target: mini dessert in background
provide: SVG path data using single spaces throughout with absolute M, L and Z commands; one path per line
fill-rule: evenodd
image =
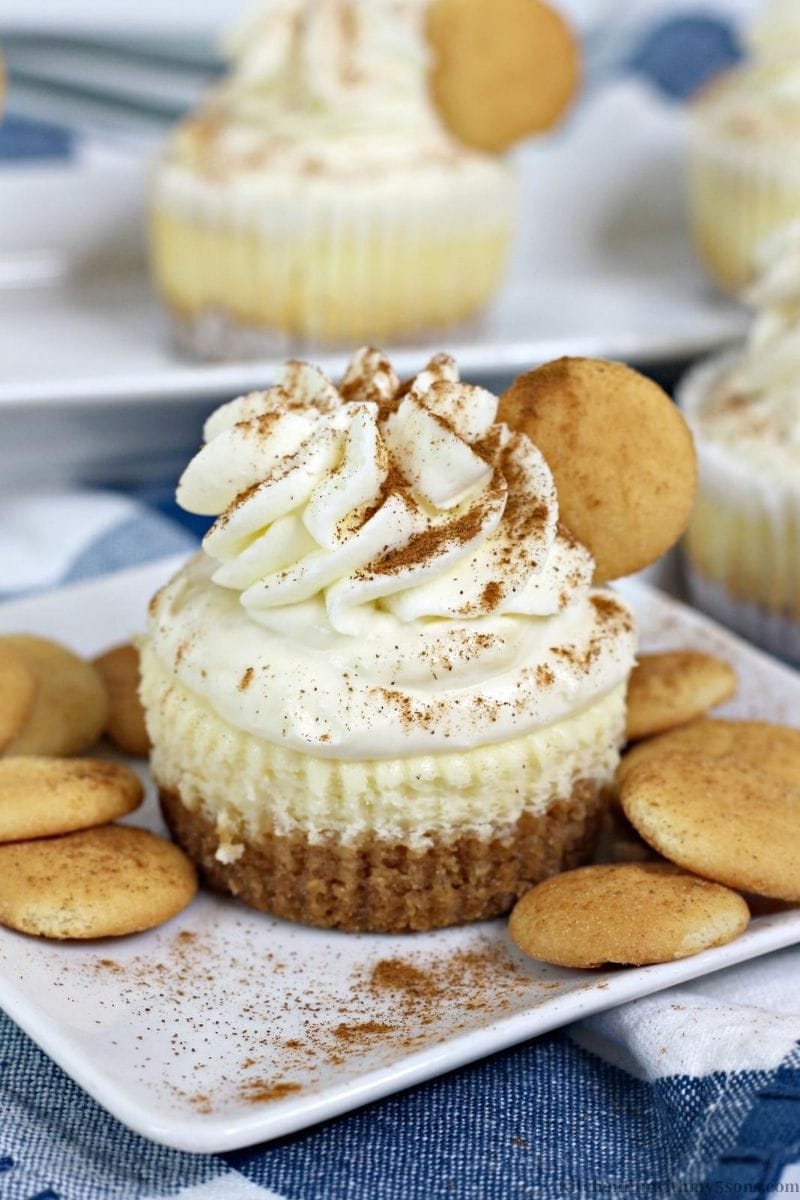
M 678 400 L 696 439 L 700 477 L 698 498 L 684 543 L 688 587 L 693 603 L 772 652 L 800 661 L 800 222 L 795 222 L 773 235 L 760 249 L 760 274 L 748 297 L 760 311 L 742 351 L 712 359 L 691 371 L 678 389 Z
M 800 55 L 800 6 L 797 0 L 760 0 L 758 15 L 745 30 L 745 39 L 747 47 L 761 61 L 774 61 Z
M 488 301 L 501 277 L 512 229 L 515 187 L 511 167 L 496 154 L 475 148 L 445 124 L 431 93 L 431 71 L 438 52 L 437 87 L 450 96 L 460 68 L 471 86 L 470 62 L 448 58 L 449 37 L 459 20 L 474 27 L 476 7 L 439 0 L 429 16 L 436 45 L 427 39 L 428 0 L 277 0 L 255 6 L 231 39 L 232 72 L 210 96 L 201 111 L 178 127 L 154 176 L 151 200 L 152 261 L 156 285 L 171 315 L 179 344 L 204 357 L 251 355 L 299 340 L 321 345 L 404 338 L 451 325 L 473 315 Z M 537 128 L 563 109 L 567 84 L 555 68 L 537 84 Z M 532 97 L 512 83 L 511 111 L 516 96 L 524 132 Z M 493 104 L 492 92 L 473 97 L 473 105 Z M 538 12 L 540 0 L 517 0 Z M 542 106 L 552 90 L 550 117 Z
M 657 654 L 641 655 L 631 675 L 628 686 L 626 735 L 629 741 L 649 737 L 689 722 L 730 698 L 736 690 L 736 676 L 729 664 L 711 655 L 695 651 L 673 651 Z
M 171 313 L 181 345 L 203 356 L 227 357 L 269 347 L 276 333 L 324 344 L 395 338 L 459 321 L 481 308 L 499 281 L 511 232 L 513 181 L 510 168 L 496 158 L 468 148 L 445 129 L 428 95 L 428 49 L 424 38 L 425 4 L 420 0 L 319 1 L 285 0 L 267 7 L 260 4 L 232 42 L 232 71 L 201 113 L 180 125 L 155 176 L 151 202 L 153 264 L 157 286 Z
M 217 516 L 200 553 L 154 598 L 141 651 L 143 700 L 153 748 L 152 765 L 169 827 L 212 883 L 261 909 L 308 923 L 354 930 L 419 930 L 501 914 L 533 883 L 590 857 L 624 734 L 626 685 L 636 649 L 633 620 L 622 599 L 591 586 L 594 559 L 559 520 L 561 496 L 543 454 L 526 435 L 496 422 L 497 398 L 460 380 L 453 360 L 442 354 L 404 385 L 378 350 L 358 351 L 338 389 L 316 367 L 290 362 L 278 386 L 225 404 L 206 422 L 205 444 L 180 479 L 178 502 L 190 511 Z M 637 376 L 631 371 L 617 394 L 616 422 L 638 430 Z
M 746 929 L 751 916 L 745 900 L 733 890 L 683 872 L 668 863 L 626 863 L 589 866 L 563 873 L 536 886 L 517 903 L 510 917 L 509 932 L 512 941 L 525 953 L 542 961 L 573 968 L 596 968 L 606 964 L 645 965 L 681 959 L 732 941 Z
M 748 35 L 750 54 L 745 62 L 723 73 L 702 90 L 690 107 L 689 199 L 690 215 L 696 249 L 716 282 L 726 291 L 738 291 L 752 279 L 755 250 L 765 237 L 800 214 L 800 157 L 796 151 L 800 128 L 800 21 L 797 3 L 766 3 L 761 17 Z

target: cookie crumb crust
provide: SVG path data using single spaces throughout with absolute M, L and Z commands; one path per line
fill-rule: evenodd
M 569 797 L 555 801 L 543 814 L 523 813 L 515 825 L 486 840 L 473 835 L 434 839 L 429 848 L 414 848 L 367 834 L 346 845 L 333 838 L 312 843 L 302 830 L 261 836 L 258 842 L 241 837 L 242 851 L 235 861 L 222 863 L 216 858 L 219 842 L 214 821 L 198 811 L 189 811 L 175 791 L 160 790 L 162 811 L 174 838 L 197 864 L 211 888 L 234 895 L 252 907 L 280 917 L 320 927 L 356 931 L 387 932 L 420 931 L 499 916 L 509 911 L 519 896 L 540 880 L 589 860 L 608 801 L 608 792 L 589 779 L 577 780 Z

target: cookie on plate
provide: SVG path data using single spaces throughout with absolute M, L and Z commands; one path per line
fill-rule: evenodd
M 187 857 L 177 846 L 145 830 L 118 825 L 108 825 L 59 837 L 0 845 L 0 922 L 16 931 L 56 939 L 84 939 L 123 935 L 149 929 L 170 919 L 188 905 L 197 889 L 196 871 Z
M 736 690 L 736 674 L 729 664 L 711 655 L 695 651 L 675 651 L 641 656 L 629 679 L 627 698 L 627 719 L 626 732 L 628 740 L 636 740 L 654 735 L 688 722 L 731 697 Z
M 513 169 L 500 156 L 477 150 L 449 130 L 436 105 L 429 77 L 432 54 L 426 35 L 427 3 L 368 0 L 346 4 L 338 0 L 286 0 L 253 6 L 226 40 L 230 69 L 174 130 L 152 174 L 150 194 L 151 257 L 156 286 L 181 347 L 205 358 L 258 358 L 297 341 L 322 347 L 424 337 L 476 314 L 500 284 L 512 233 L 516 189 Z
M 734 757 L 725 759 L 678 752 L 659 755 L 628 770 L 619 789 L 624 813 L 642 837 L 664 857 L 688 870 L 731 887 L 787 901 L 800 901 L 800 790 Z
M 617 781 L 620 785 L 629 772 L 639 764 L 673 753 L 691 753 L 714 759 L 738 759 L 746 765 L 778 778 L 793 787 L 800 788 L 800 729 L 765 722 L 704 718 L 699 719 L 641 742 L 623 756 L 617 772 Z
M 146 758 L 151 747 L 145 724 L 144 713 L 138 693 L 140 675 L 138 650 L 130 642 L 113 647 L 95 659 L 93 664 L 99 672 L 107 689 L 109 705 L 106 732 L 111 741 L 124 752 L 135 757 Z
M 0 638 L 0 647 L 5 646 L 18 654 L 35 679 L 35 697 L 27 717 L 17 733 L 4 747 L 4 755 L 39 755 L 68 756 L 82 753 L 96 743 L 102 734 L 107 719 L 108 703 L 105 687 L 96 669 L 89 663 L 55 641 L 34 635 L 16 634 Z
M 509 932 L 512 940 L 523 952 L 542 961 L 573 968 L 590 968 L 607 964 L 644 965 L 681 959 L 733 940 L 748 926 L 749 910 L 743 899 L 732 890 L 679 871 L 669 864 L 631 863 L 583 867 L 551 877 L 523 896 L 510 915 Z
M 22 656 L 7 640 L 0 639 L 0 754 L 20 731 L 32 710 L 36 689 L 36 680 L 35 675 Z
M 49 757 L 19 756 L 0 760 L 0 843 L 53 836 L 104 824 L 130 813 L 141 804 L 144 792 L 138 776 L 122 765 L 99 759 L 60 759 Z

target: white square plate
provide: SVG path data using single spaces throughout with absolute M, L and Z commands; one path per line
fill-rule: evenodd
M 60 945 L 0 930 L 0 1006 L 95 1099 L 133 1130 L 167 1145 L 201 1153 L 238 1148 L 289 1133 L 592 1013 L 800 941 L 800 910 L 757 918 L 739 940 L 680 962 L 646 968 L 580 972 L 549 967 L 520 955 L 509 942 L 503 920 L 427 934 L 396 936 L 356 935 L 315 930 L 276 920 L 203 891 L 187 911 L 156 931 L 123 939 Z M 800 675 L 768 658 L 673 600 L 637 582 L 623 587 L 638 611 L 644 648 L 695 647 L 718 653 L 736 665 L 741 691 L 724 712 L 800 725 Z M 0 607 L 0 631 L 33 631 L 60 639 L 91 655 L 141 629 L 147 600 L 176 564 L 163 562 Z M 163 830 L 151 786 L 147 803 L 131 821 Z

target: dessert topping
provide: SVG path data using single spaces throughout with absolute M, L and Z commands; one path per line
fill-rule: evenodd
M 454 360 L 441 354 L 405 386 L 379 351 L 367 349 L 357 352 L 338 390 L 317 368 L 290 362 L 277 386 L 239 398 L 216 411 L 205 425 L 205 444 L 183 473 L 177 499 L 186 510 L 218 517 L 204 540 L 205 553 L 217 563 L 215 583 L 241 592 L 241 603 L 253 618 L 268 624 L 283 607 L 323 599 L 329 626 L 341 633 L 361 633 L 363 606 L 376 606 L 405 623 L 434 617 L 460 619 L 499 614 L 546 616 L 563 610 L 588 591 L 593 565 L 590 554 L 559 526 L 557 492 L 547 463 L 528 437 L 496 422 L 497 400 L 489 391 L 460 381 Z
M 758 249 L 755 278 L 745 297 L 758 311 L 743 353 L 721 378 L 700 419 L 704 432 L 712 439 L 750 453 L 773 474 L 777 471 L 796 483 L 798 459 L 800 455 L 800 255 L 800 221 L 793 221 L 764 240 Z

